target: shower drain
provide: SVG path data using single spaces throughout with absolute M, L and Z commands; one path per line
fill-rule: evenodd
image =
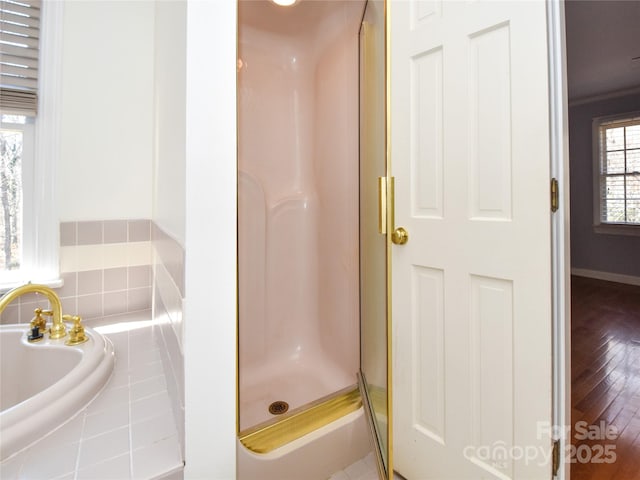
M 271 414 L 275 415 L 279 415 L 283 414 L 287 412 L 289 408 L 289 404 L 287 402 L 281 401 L 275 401 L 270 405 L 268 409 Z

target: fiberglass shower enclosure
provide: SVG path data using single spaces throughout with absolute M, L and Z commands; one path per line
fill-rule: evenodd
M 241 431 L 272 420 L 287 407 L 292 411 L 354 385 L 359 363 L 358 200 L 358 30 L 363 8 L 361 2 L 303 2 L 289 9 L 264 1 L 240 1 L 238 80 L 239 141 L 238 148 L 239 206 L 239 421 Z
M 238 211 L 239 439 L 246 448 L 256 453 L 266 453 L 365 405 L 373 435 L 384 452 L 388 449 L 387 374 L 388 353 L 386 235 L 378 229 L 380 177 L 386 178 L 385 54 L 385 3 L 381 1 L 322 1 L 300 0 L 290 8 L 278 6 L 271 0 L 241 0 L 238 4 Z M 380 464 L 389 467 L 389 455 L 381 453 Z

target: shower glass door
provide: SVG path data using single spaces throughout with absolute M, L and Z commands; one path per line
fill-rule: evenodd
M 367 0 L 360 32 L 360 236 L 360 320 L 361 336 L 360 387 L 368 419 L 377 447 L 376 455 L 381 478 L 389 478 L 392 474 L 390 449 L 389 396 L 388 302 L 387 289 L 388 265 L 388 250 L 386 230 L 386 206 L 383 200 L 386 196 L 387 186 L 385 64 L 385 0 Z

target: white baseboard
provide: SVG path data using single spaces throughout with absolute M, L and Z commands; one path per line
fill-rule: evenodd
M 640 277 L 629 275 L 620 274 L 586 269 L 572 268 L 570 273 L 573 275 L 579 276 L 626 284 L 640 286 Z

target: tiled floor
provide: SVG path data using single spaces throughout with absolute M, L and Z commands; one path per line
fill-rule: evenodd
M 104 333 L 113 343 L 116 354 L 116 365 L 111 379 L 101 394 L 72 420 L 28 449 L 0 465 L 0 479 L 5 480 L 74 480 L 97 479 L 109 480 L 150 479 L 181 471 L 183 465 L 159 353 L 150 323 L 150 311 L 90 321 L 86 324 Z
M 373 452 L 341 471 L 334 473 L 329 480 L 379 480 L 376 464 L 376 461 Z M 395 472 L 394 474 L 394 480 L 405 480 Z

